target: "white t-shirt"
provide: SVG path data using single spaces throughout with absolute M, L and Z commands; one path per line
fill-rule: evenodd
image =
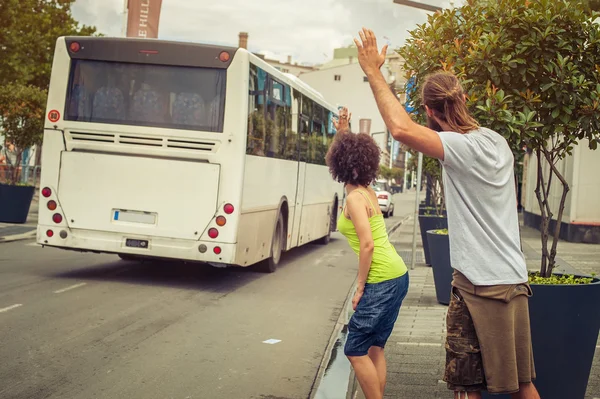
M 444 149 L 443 178 L 448 218 L 451 263 L 453 268 L 461 272 L 475 285 L 517 284 L 526 282 L 528 278 L 526 264 L 521 248 L 514 174 L 514 157 L 506 140 L 499 134 L 489 129 L 480 128 L 467 134 L 445 132 L 439 133 Z

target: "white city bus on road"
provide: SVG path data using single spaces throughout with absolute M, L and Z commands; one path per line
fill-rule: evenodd
M 116 254 L 125 259 L 159 258 L 206 262 L 215 265 L 247 266 L 260 263 L 265 271 L 274 271 L 284 251 L 315 241 L 327 243 L 335 225 L 344 188 L 332 180 L 325 165 L 325 155 L 335 133 L 331 120 L 337 110 L 318 93 L 295 77 L 281 73 L 244 49 L 153 40 L 88 37 L 64 37 L 57 40 L 50 85 L 43 146 L 40 206 L 37 241 L 41 245 L 73 250 Z

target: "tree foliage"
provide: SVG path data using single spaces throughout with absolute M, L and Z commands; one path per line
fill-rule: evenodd
M 536 192 L 542 215 L 542 255 L 541 276 L 550 276 L 554 267 L 559 230 L 569 186 L 556 163 L 571 153 L 573 146 L 586 139 L 591 149 L 597 149 L 600 129 L 600 26 L 593 21 L 600 15 L 589 10 L 588 4 L 563 0 L 539 0 L 533 1 L 511 0 L 484 1 L 468 0 L 464 6 L 431 15 L 426 23 L 413 30 L 407 44 L 398 51 L 404 57 L 408 78 L 415 78 L 416 90 L 410 100 L 414 109 L 420 109 L 419 89 L 425 75 L 440 70 L 452 71 L 463 80 L 468 94 L 468 104 L 477 120 L 483 125 L 499 132 L 506 138 L 517 158 L 527 149 L 537 155 L 538 165 L 537 188 Z M 556 218 L 558 227 L 551 232 L 549 223 L 553 216 L 549 203 L 550 189 L 553 179 L 561 182 L 563 193 Z M 552 246 L 548 251 L 549 234 L 553 235 Z M 423 114 L 417 114 L 417 118 L 424 122 Z
M 47 92 L 35 86 L 27 86 L 19 84 L 10 84 L 0 88 L 0 119 L 5 137 L 5 141 L 2 145 L 9 143 L 15 146 L 16 156 L 16 162 L 8 165 L 9 169 L 9 184 L 17 184 L 19 177 L 19 168 L 24 150 L 33 146 L 41 144 L 42 139 Z
M 52 60 L 57 37 L 69 35 L 78 35 L 89 36 L 96 32 L 95 27 L 82 26 L 71 16 L 71 6 L 74 0 L 1 0 L 0 5 L 0 67 L 0 86 L 12 83 L 21 83 L 46 89 L 49 84 Z

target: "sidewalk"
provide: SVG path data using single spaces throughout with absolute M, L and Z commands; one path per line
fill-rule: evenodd
M 26 224 L 20 224 L 0 223 L 0 243 L 9 242 L 27 239 L 35 237 L 38 219 L 39 197 L 36 192 L 36 194 L 33 199 L 28 216 Z
M 433 278 L 432 269 L 424 264 L 420 234 L 417 234 L 417 261 L 415 269 L 410 271 L 410 289 L 401 309 L 397 323 L 386 347 L 386 355 L 388 363 L 388 380 L 385 398 L 403 398 L 452 399 L 453 395 L 442 380 L 445 361 L 445 352 L 444 348 L 446 307 L 437 303 Z M 561 242 L 559 246 L 559 271 L 572 272 L 576 269 L 587 274 L 600 272 L 600 265 L 597 261 L 600 257 L 600 245 L 576 244 Z M 410 268 L 414 219 L 412 215 L 404 224 L 389 237 Z M 539 231 L 522 226 L 522 238 L 524 251 L 530 270 L 538 270 L 540 256 Z M 585 399 L 600 399 L 600 350 L 597 349 Z M 364 398 L 359 388 L 356 397 Z

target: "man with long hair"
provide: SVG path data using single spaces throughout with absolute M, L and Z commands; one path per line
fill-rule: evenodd
M 381 114 L 388 128 L 395 139 L 428 156 L 438 159 L 442 163 L 449 232 L 451 262 L 454 270 L 452 295 L 447 317 L 446 364 L 444 379 L 457 398 L 480 399 L 482 389 L 495 394 L 511 394 L 513 398 L 528 399 L 540 399 L 532 382 L 535 378 L 529 319 L 528 299 L 531 295 L 525 259 L 521 250 L 513 168 L 514 158 L 507 141 L 495 131 L 479 126 L 468 110 L 462 86 L 455 75 L 443 72 L 430 75 L 422 85 L 422 101 L 427 113 L 428 126 L 422 126 L 414 122 L 390 90 L 380 70 L 386 58 L 387 45 L 379 52 L 375 35 L 371 30 L 363 29 L 355 42 L 358 48 L 360 64 L 368 79 Z

